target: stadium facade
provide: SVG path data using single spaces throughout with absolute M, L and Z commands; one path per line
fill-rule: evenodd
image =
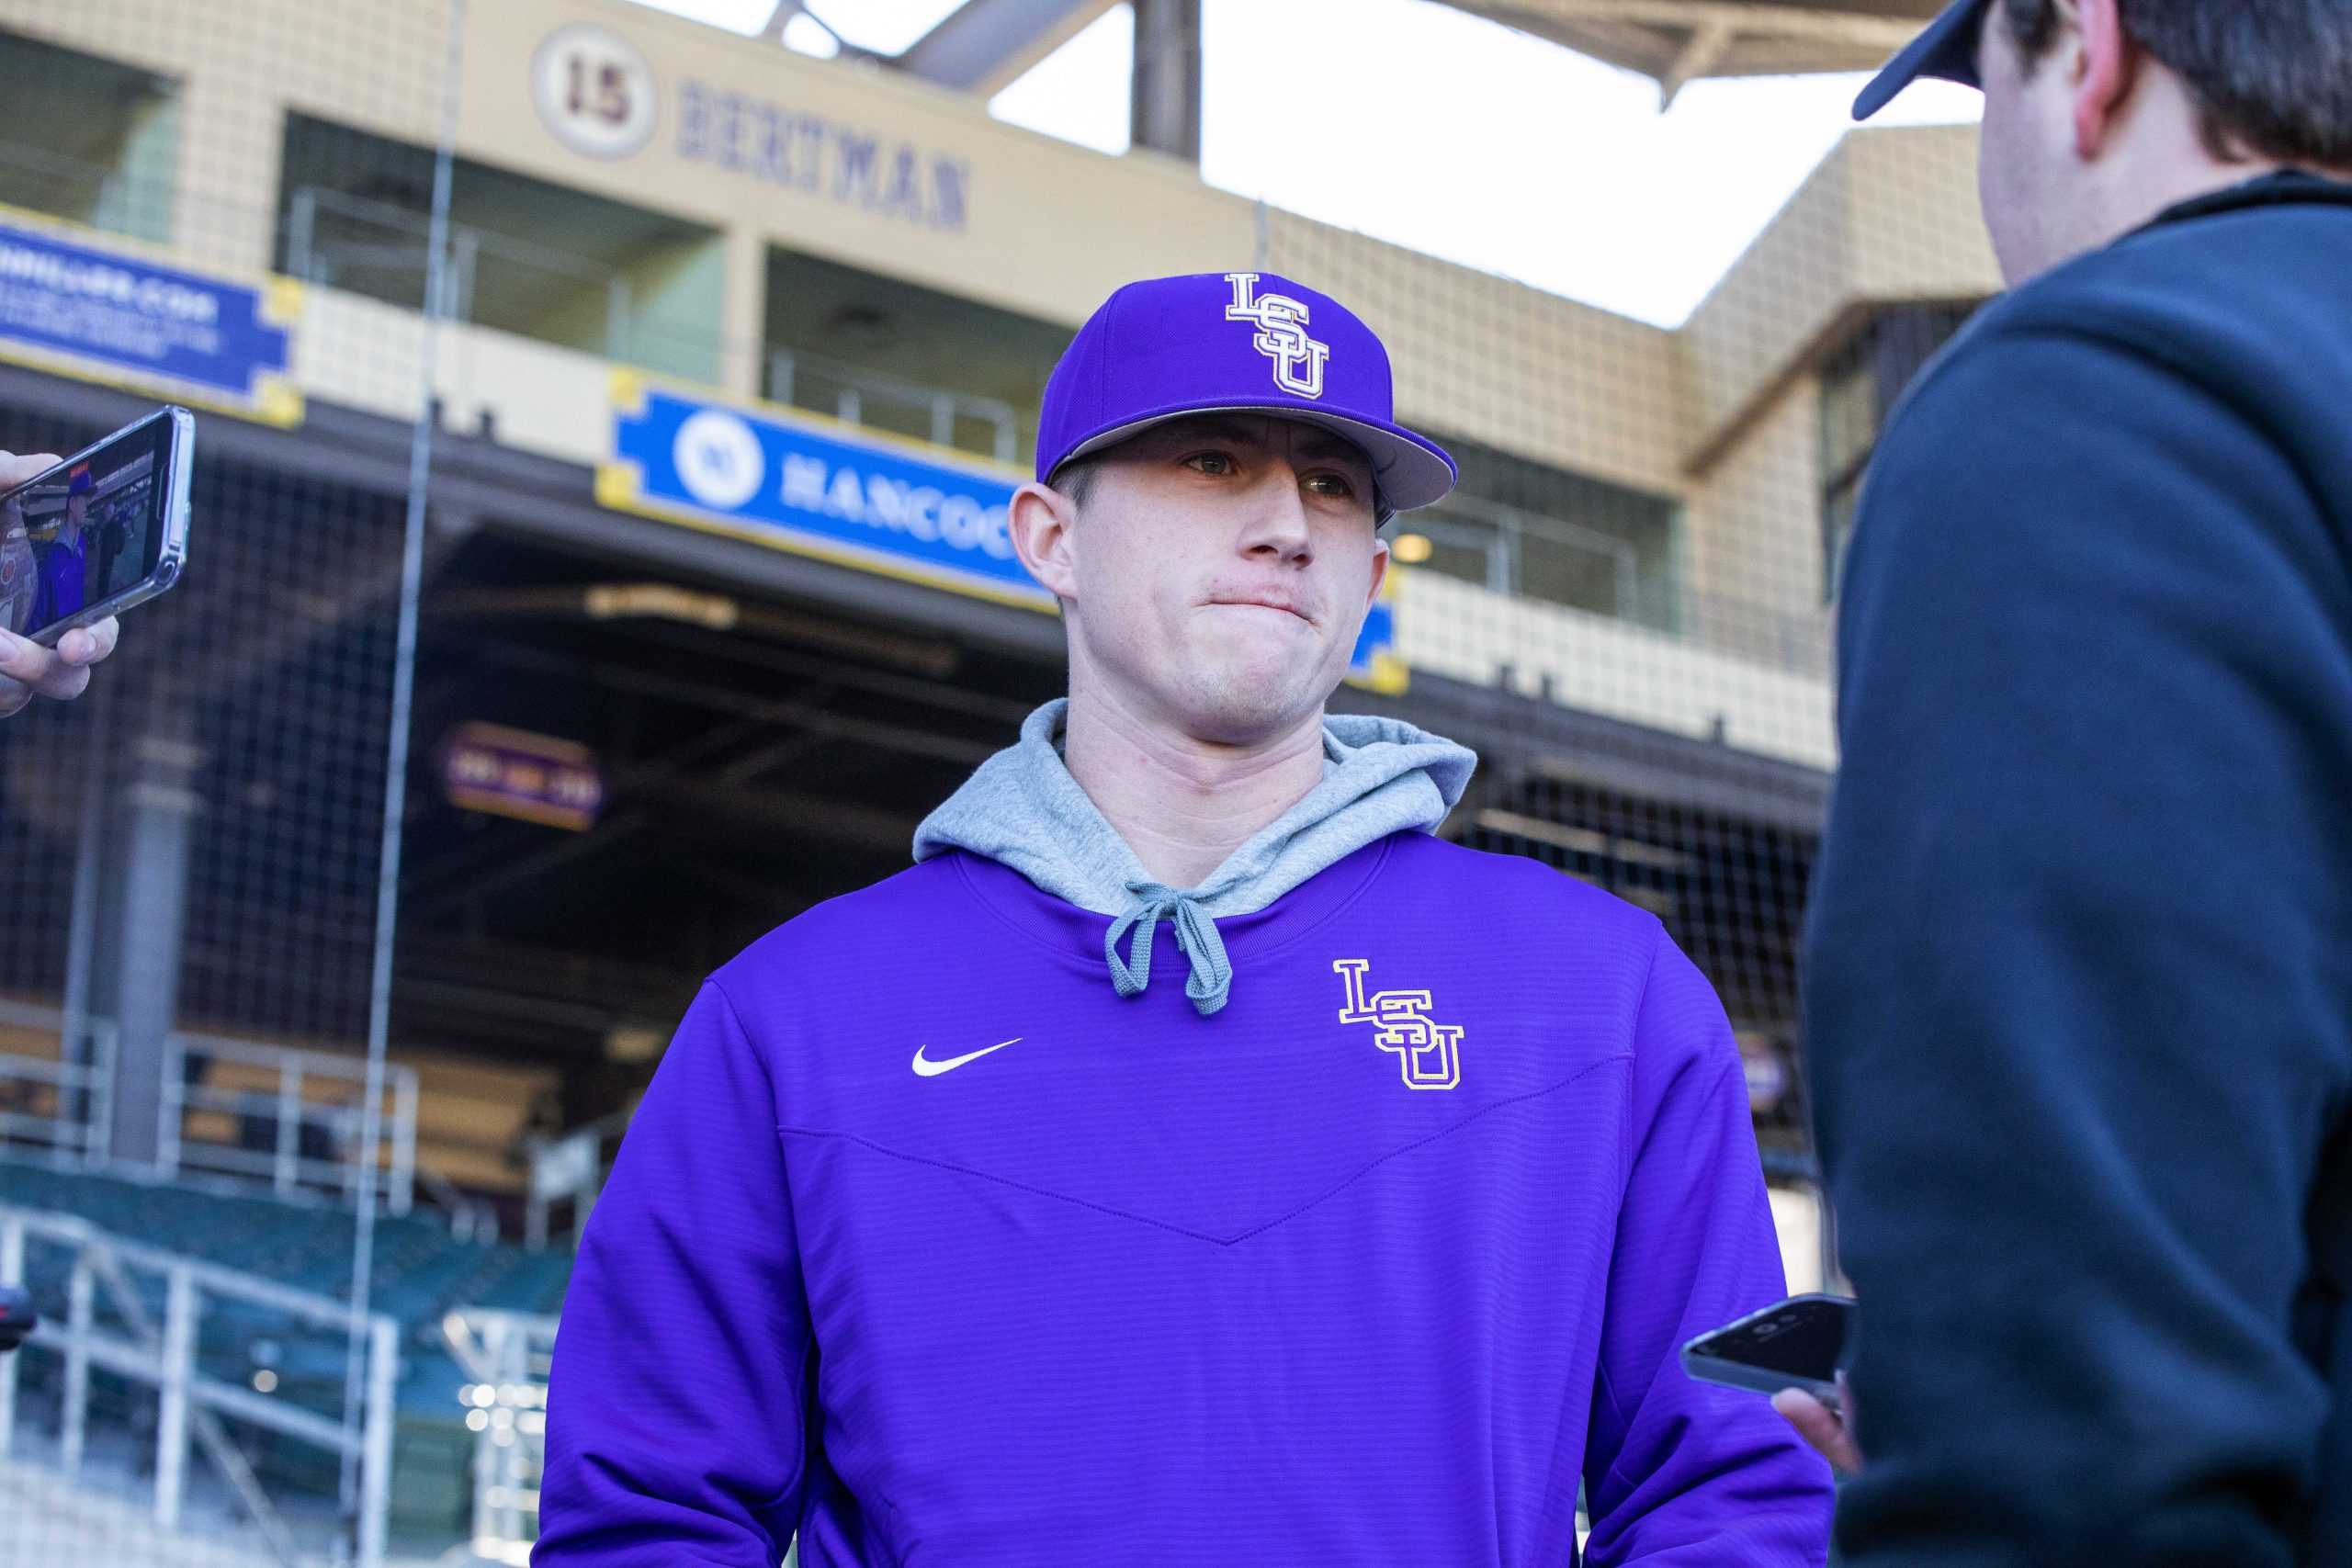
M 1838 553 L 1877 428 L 1910 375 L 1998 280 L 1975 208 L 1971 130 L 1878 130 L 1848 136 L 1682 328 L 1657 328 L 1211 189 L 1181 160 L 1091 152 L 989 119 L 979 101 L 865 62 L 826 62 L 612 0 L 512 0 L 471 6 L 456 38 L 438 0 L 189 8 L 114 0 L 0 0 L 0 77 L 15 111 L 0 153 L 0 447 L 70 450 L 166 397 L 204 410 L 188 581 L 133 621 L 92 698 L 0 726 L 0 1073 L 11 1159 L 100 1171 L 198 1170 L 333 1194 L 348 1178 L 349 1063 L 367 1038 L 413 435 L 432 421 L 385 1112 L 412 1142 L 387 1160 L 399 1201 L 517 1234 L 593 1175 L 698 977 L 769 925 L 905 864 L 915 821 L 1057 687 L 1061 628 L 1002 547 L 1001 502 L 1025 471 L 1044 378 L 1077 324 L 1120 282 L 1170 272 L 1294 276 L 1348 300 L 1392 347 L 1399 416 L 1462 457 L 1461 494 L 1398 525 L 1402 585 L 1376 615 L 1340 706 L 1400 716 L 1477 748 L 1484 764 L 1447 835 L 1541 860 L 1655 910 L 1718 987 L 1740 1032 L 1797 1282 L 1823 1274 L 1793 1066 L 1796 928 L 1833 768 L 1828 615 Z M 0 1162 L 0 1201 L 33 1201 L 28 1168 Z

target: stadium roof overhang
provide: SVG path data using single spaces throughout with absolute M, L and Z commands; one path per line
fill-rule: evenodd
M 1938 8 L 1941 0 L 1436 0 L 1540 38 L 1658 80 L 1669 99 L 1684 84 L 1704 77 L 1871 70 L 1904 44 Z M 893 62 L 929 80 L 987 95 L 1003 87 L 1109 9 L 1116 0 L 967 0 Z
M 1873 70 L 1917 34 L 1943 0 L 1438 0 L 1445 4 L 1658 80 L 1669 101 L 1681 86 L 1700 78 Z

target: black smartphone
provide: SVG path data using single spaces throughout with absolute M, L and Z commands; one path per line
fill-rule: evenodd
M 1681 1347 L 1680 1359 L 1687 1374 L 1699 1380 L 1769 1394 L 1792 1386 L 1806 1391 L 1834 1410 L 1842 1407 L 1837 1376 L 1848 1347 L 1857 1308 L 1853 1299 L 1826 1294 L 1807 1294 L 1788 1298 L 1692 1339 Z
M 177 581 L 185 566 L 194 418 L 184 407 L 165 406 L 62 460 L 53 468 L 0 494 L 0 627 L 50 647 L 76 626 L 86 626 L 162 593 Z

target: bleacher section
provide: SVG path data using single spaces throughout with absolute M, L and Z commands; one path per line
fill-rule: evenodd
M 402 1329 L 394 1506 L 396 1516 L 456 1516 L 463 1507 L 471 1440 L 458 1393 L 466 1380 L 447 1348 L 440 1324 L 450 1309 L 465 1305 L 553 1315 L 560 1307 L 573 1260 L 568 1249 L 530 1252 L 517 1245 L 458 1241 L 434 1215 L 379 1218 L 372 1250 L 371 1310 L 391 1315 Z M 347 1209 L 186 1185 L 160 1184 L 0 1159 L 0 1203 L 75 1215 L 122 1238 L 182 1253 L 309 1292 L 341 1297 L 350 1287 L 356 1217 Z M 345 1346 L 342 1338 L 254 1305 L 210 1302 L 199 1315 L 198 1367 L 207 1375 L 253 1386 L 257 1373 L 268 1372 L 269 1393 L 334 1418 L 344 1406 Z M 27 1247 L 27 1282 L 45 1320 L 65 1317 L 70 1259 L 62 1247 L 36 1243 Z M 29 1389 L 54 1379 L 56 1359 L 35 1356 L 25 1366 Z M 163 1321 L 163 1292 L 147 1289 L 144 1305 L 155 1324 Z M 102 1304 L 101 1325 L 119 1322 Z
M 519 1197 L 527 1189 L 528 1165 L 516 1152 L 535 1105 L 554 1093 L 560 1074 L 553 1067 L 526 1067 L 413 1051 L 392 1053 L 391 1061 L 413 1067 L 418 1076 L 417 1159 L 420 1165 L 469 1192 Z

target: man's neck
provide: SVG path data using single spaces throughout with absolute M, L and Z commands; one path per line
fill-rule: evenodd
M 1180 890 L 1197 886 L 1238 847 L 1310 792 L 1323 776 L 1322 714 L 1319 710 L 1283 734 L 1246 747 L 1206 742 L 1145 722 L 1114 697 L 1073 693 L 1066 721 L 1065 761 L 1073 777 L 1156 881 Z

